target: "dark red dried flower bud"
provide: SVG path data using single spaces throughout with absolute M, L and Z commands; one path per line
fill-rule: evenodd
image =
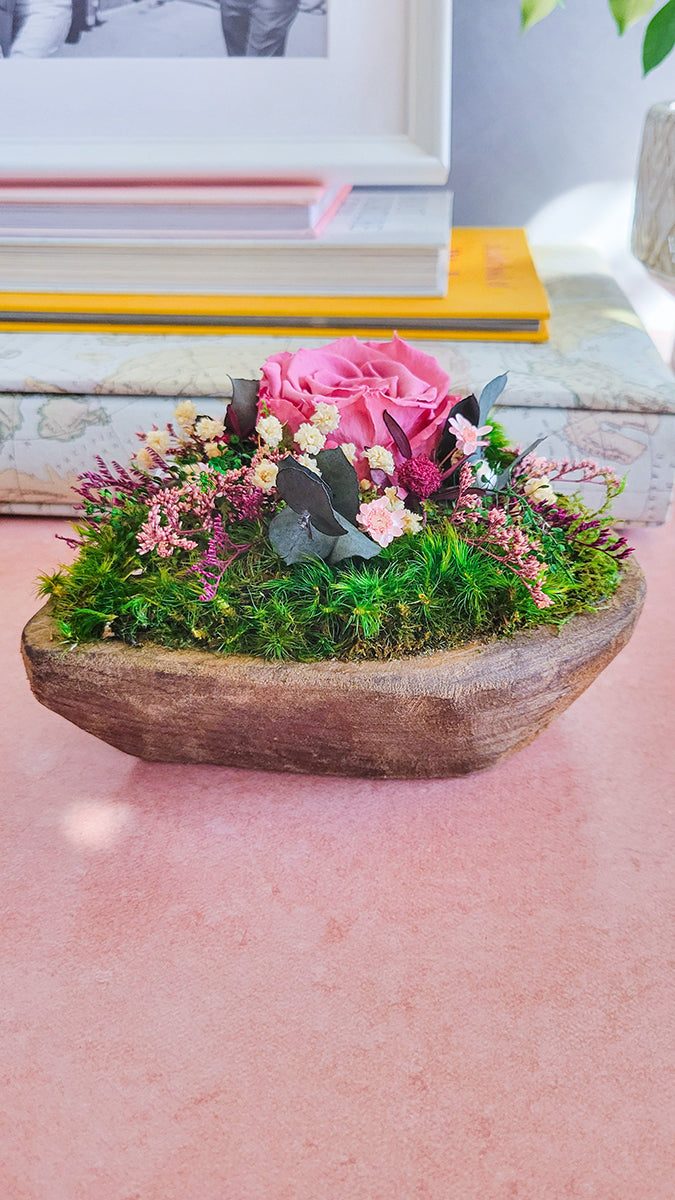
M 427 457 L 420 456 L 411 458 L 403 462 L 398 469 L 397 478 L 398 484 L 422 499 L 426 499 L 441 487 L 442 475 L 438 466 Z

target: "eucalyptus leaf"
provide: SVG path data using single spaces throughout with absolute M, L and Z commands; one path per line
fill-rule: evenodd
M 481 426 L 485 424 L 488 414 L 505 388 L 508 380 L 508 372 L 494 378 L 488 382 L 482 390 L 479 399 L 479 416 L 477 424 Z
M 268 531 L 272 546 L 284 561 L 290 565 L 313 558 L 327 559 L 338 539 L 324 535 L 311 527 L 309 520 L 301 518 L 291 509 L 287 507 L 276 514 L 270 522 Z
M 654 7 L 656 0 L 609 0 L 611 12 L 616 22 L 619 33 L 623 34 L 630 26 L 648 14 Z
M 643 59 L 643 74 L 646 75 L 663 61 L 670 53 L 675 45 L 675 0 L 670 0 L 657 12 L 649 23 L 645 32 L 642 55 Z
M 495 478 L 492 491 L 500 491 L 507 487 L 511 479 L 512 473 L 516 466 L 545 440 L 545 435 L 538 438 L 516 457 L 508 467 Z
M 276 488 L 282 498 L 293 511 L 301 516 L 307 513 L 315 530 L 332 537 L 339 537 L 342 533 L 342 526 L 334 510 L 328 485 L 317 475 L 289 455 L 284 458 L 279 465 L 276 481 Z
M 375 541 L 359 530 L 349 522 L 344 522 L 345 533 L 335 541 L 327 560 L 331 564 L 335 564 L 347 558 L 354 557 L 369 559 L 377 556 L 382 549 Z
M 257 408 L 259 384 L 256 380 L 232 378 L 231 381 L 233 390 L 231 399 L 227 410 L 226 421 L 238 435 L 245 436 L 254 429 L 257 418 Z
M 357 557 L 369 560 L 380 553 L 380 546 L 345 518 L 338 517 L 342 531 L 339 537 L 327 536 L 313 529 L 307 513 L 299 517 L 292 509 L 287 507 L 276 514 L 269 524 L 269 535 L 272 546 L 288 566 L 314 558 L 320 558 L 334 565 L 348 558 Z
M 333 508 L 350 521 L 354 522 L 360 504 L 359 483 L 356 472 L 340 447 L 321 451 L 317 454 L 317 464 L 321 472 L 321 477 L 330 490 Z
M 521 7 L 521 31 L 525 32 L 527 30 L 550 14 L 555 8 L 559 6 L 560 0 L 522 0 Z

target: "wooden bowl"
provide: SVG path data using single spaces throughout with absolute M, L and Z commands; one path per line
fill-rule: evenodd
M 638 565 L 630 560 L 615 596 L 597 613 L 577 615 L 558 631 L 545 627 L 510 638 L 385 662 L 272 663 L 245 656 L 222 656 L 197 649 L 173 650 L 147 643 L 137 648 L 111 639 L 67 649 L 59 639 L 47 604 L 23 630 L 22 651 L 32 690 L 42 704 L 117 748 L 145 760 L 184 763 L 206 763 L 264 770 L 387 778 L 454 777 L 490 767 L 528 744 L 594 680 L 629 639 L 643 604 L 646 583 Z

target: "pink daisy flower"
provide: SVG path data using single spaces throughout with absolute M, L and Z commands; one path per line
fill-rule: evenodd
M 492 426 L 488 425 L 476 427 L 463 416 L 459 414 L 450 419 L 447 426 L 447 430 L 455 435 L 457 448 L 464 456 L 471 456 L 478 448 L 488 444 L 486 440 L 481 439 L 480 435 L 491 432 Z
M 382 497 L 368 503 L 361 503 L 357 517 L 357 521 L 377 544 L 384 547 L 390 544 L 395 537 L 401 536 L 404 532 L 404 509 L 391 511 L 387 497 Z

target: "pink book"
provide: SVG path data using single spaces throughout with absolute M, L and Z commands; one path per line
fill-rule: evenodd
M 0 238 L 11 239 L 165 239 L 236 237 L 311 237 L 319 235 L 332 220 L 352 188 L 346 185 L 276 184 L 175 184 L 41 184 L 0 184 Z

